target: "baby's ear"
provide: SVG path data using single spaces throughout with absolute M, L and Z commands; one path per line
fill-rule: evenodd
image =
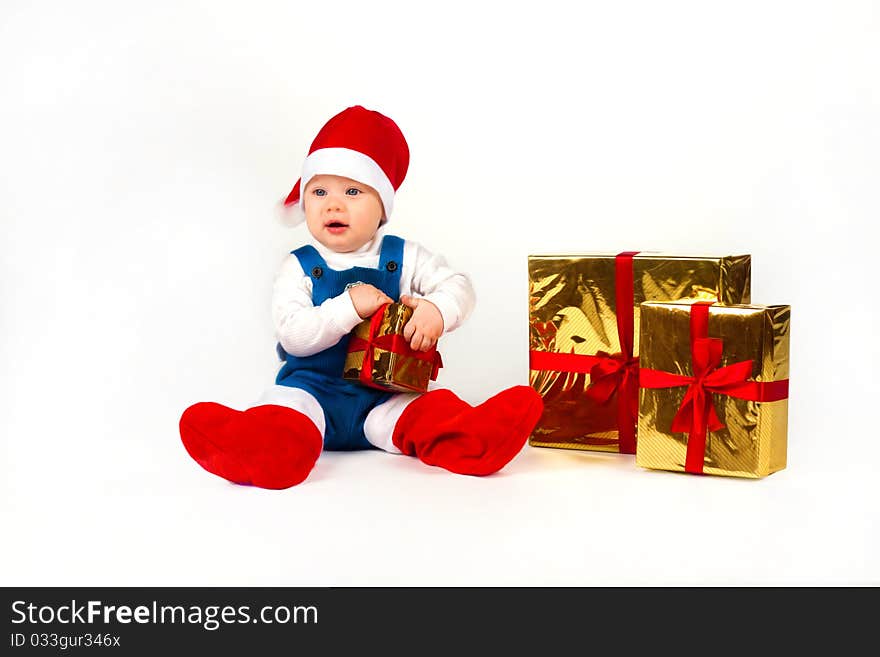
M 305 221 L 305 215 L 300 202 L 289 204 L 285 204 L 285 199 L 281 199 L 276 205 L 275 211 L 276 217 L 283 226 L 290 227 L 295 227 L 301 224 Z

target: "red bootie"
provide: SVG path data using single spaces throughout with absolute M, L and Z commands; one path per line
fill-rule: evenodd
M 501 469 L 518 454 L 543 412 L 542 397 L 530 386 L 516 386 L 503 391 L 476 407 L 472 407 L 449 390 L 441 389 L 425 393 L 406 408 L 396 424 L 392 438 L 393 443 L 405 454 L 417 456 L 422 462 L 444 468 L 455 473 L 473 475 L 488 475 Z
M 189 455 L 207 471 L 236 483 L 272 489 L 288 488 L 303 481 L 312 469 L 322 450 L 322 438 L 316 426 L 308 417 L 290 408 L 274 405 L 264 405 L 239 411 L 211 402 L 201 402 L 186 409 L 180 420 L 180 432 L 183 443 Z

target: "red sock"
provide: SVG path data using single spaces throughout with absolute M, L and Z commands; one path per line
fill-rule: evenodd
M 183 414 L 180 421 L 180 434 L 187 452 L 207 471 L 239 484 L 248 484 L 264 488 L 279 489 L 287 488 L 303 481 L 312 469 L 322 449 L 322 441 L 319 430 L 308 417 L 290 408 L 273 405 L 258 406 L 242 412 L 212 402 L 202 402 L 189 407 Z
M 539 394 L 529 386 L 516 386 L 503 391 L 476 407 L 472 407 L 447 389 L 428 392 L 413 402 L 406 408 L 395 426 L 392 441 L 403 453 L 416 456 L 425 463 L 441 467 L 460 474 L 487 475 L 500 470 L 519 453 L 543 411 L 543 401 Z
M 207 471 L 239 484 L 249 484 L 249 474 L 239 460 L 232 455 L 237 435 L 231 430 L 235 420 L 241 412 L 213 402 L 201 402 L 188 407 L 182 415 L 179 424 L 181 439 L 189 455 Z

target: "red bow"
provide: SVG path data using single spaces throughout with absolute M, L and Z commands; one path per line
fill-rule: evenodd
M 721 394 L 751 401 L 776 401 L 788 397 L 788 380 L 769 382 L 757 382 L 748 380 L 752 373 L 753 360 L 743 361 L 719 368 L 723 351 L 723 340 L 707 337 L 708 327 L 708 309 L 711 303 L 699 302 L 691 305 L 691 345 L 693 377 L 645 368 L 640 371 L 640 383 L 643 388 L 665 388 L 688 385 L 688 390 L 670 426 L 671 432 L 688 432 L 685 472 L 702 473 L 708 431 L 717 431 L 725 427 L 719 418 L 711 394 Z
M 413 349 L 403 335 L 396 333 L 377 336 L 386 310 L 389 304 L 385 304 L 375 312 L 371 319 L 369 333 L 369 339 L 364 339 L 354 335 L 349 339 L 348 352 L 363 350 L 365 352 L 363 364 L 359 376 L 361 383 L 375 388 L 386 389 L 372 382 L 371 376 L 374 360 L 375 349 L 380 349 L 394 353 L 398 355 L 432 363 L 431 380 L 436 380 L 439 370 L 443 366 L 440 354 L 435 347 L 427 351 L 418 351 Z
M 619 430 L 620 451 L 626 453 L 634 453 L 634 430 L 630 441 L 630 433 L 627 428 L 636 426 L 638 415 L 639 361 L 637 357 L 629 357 L 620 351 L 614 355 L 600 350 L 596 355 L 600 359 L 590 370 L 590 385 L 585 394 L 600 404 L 606 403 L 616 394 L 618 395 L 617 412 L 617 423 Z

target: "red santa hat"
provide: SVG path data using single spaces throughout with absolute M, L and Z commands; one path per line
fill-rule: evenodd
M 354 106 L 346 109 L 330 119 L 322 128 L 312 143 L 303 166 L 302 175 L 282 204 L 283 213 L 286 223 L 294 225 L 304 221 L 302 206 L 302 193 L 311 178 L 317 175 L 334 175 L 347 177 L 372 187 L 379 195 L 384 207 L 383 223 L 390 217 L 393 207 L 394 194 L 404 180 L 409 165 L 409 149 L 403 134 L 394 121 L 378 112 L 366 109 L 361 106 Z

